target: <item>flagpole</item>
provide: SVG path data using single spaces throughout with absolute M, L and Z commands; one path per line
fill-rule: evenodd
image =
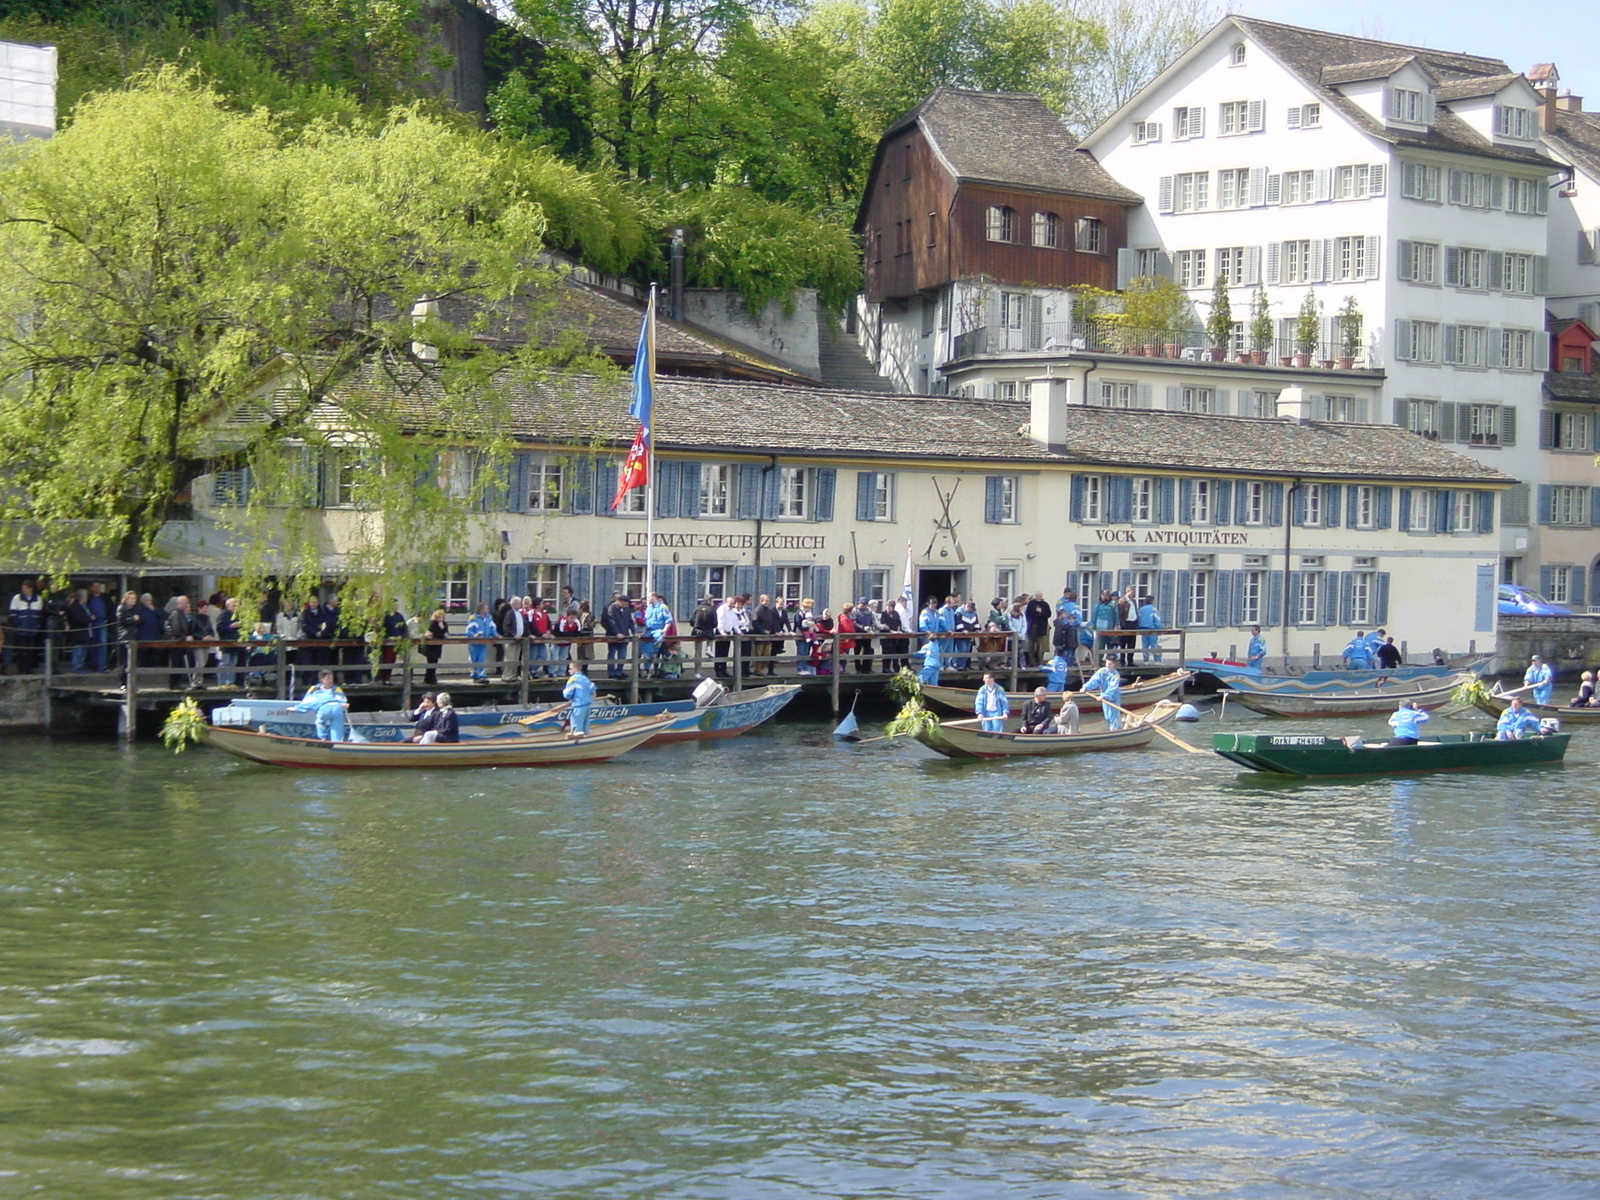
M 654 499 L 656 476 L 654 463 L 653 404 L 649 424 L 645 431 L 646 500 L 646 571 L 643 588 L 645 601 L 653 589 L 654 581 L 654 550 L 653 531 Z M 647 370 L 652 392 L 655 366 L 655 328 L 656 284 L 651 284 L 646 315 L 647 337 Z

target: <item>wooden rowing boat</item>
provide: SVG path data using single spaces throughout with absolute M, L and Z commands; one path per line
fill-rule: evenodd
M 1290 694 L 1239 692 L 1227 693 L 1233 701 L 1264 715 L 1305 717 L 1369 715 L 1392 712 L 1401 700 L 1412 700 L 1425 709 L 1438 708 L 1448 703 L 1454 689 L 1476 677 L 1469 672 L 1445 680 L 1423 679 L 1354 691 L 1295 693 Z
M 1294 776 L 1350 776 L 1469 770 L 1558 762 L 1565 756 L 1570 735 L 1554 734 L 1502 741 L 1480 733 L 1443 734 L 1414 745 L 1397 746 L 1384 742 L 1365 743 L 1360 739 L 1301 734 L 1221 733 L 1213 734 L 1213 750 L 1223 758 L 1255 771 Z
M 1526 710 L 1541 718 L 1554 717 L 1565 723 L 1582 724 L 1600 724 L 1600 706 L 1580 707 L 1535 704 L 1528 699 L 1528 693 L 1523 692 L 1521 696 Z M 1481 711 L 1498 718 L 1509 706 L 1513 696 L 1495 694 L 1480 688 L 1473 690 L 1472 701 Z
M 1452 663 L 1397 668 L 1391 671 L 1372 669 L 1309 671 L 1297 676 L 1283 676 L 1245 670 L 1225 669 L 1219 664 L 1204 669 L 1221 683 L 1234 691 L 1264 694 L 1301 694 L 1360 691 L 1427 679 L 1438 680 L 1455 677 L 1465 672 L 1480 675 L 1494 656 L 1487 654 L 1460 656 Z
M 227 727 L 207 727 L 204 740 L 221 750 L 260 764 L 299 768 L 365 769 L 369 768 L 414 769 L 503 766 L 512 767 L 547 766 L 606 761 L 644 744 L 674 719 L 670 714 L 621 721 L 575 739 L 558 730 L 548 733 L 523 732 L 510 737 L 470 739 L 459 743 L 423 745 L 363 742 L 327 742 L 311 738 L 291 737 Z
M 977 718 L 942 722 L 937 727 L 916 733 L 917 740 L 946 757 L 987 759 L 1026 756 L 1050 756 L 1091 751 L 1130 749 L 1147 745 L 1155 735 L 1155 727 L 1171 718 L 1179 706 L 1172 701 L 1164 701 L 1129 721 L 1119 730 L 1100 728 L 1072 734 L 1022 734 L 1015 731 L 1019 722 L 1016 718 L 1009 720 L 1007 731 L 986 732 Z
M 1122 688 L 1120 704 L 1127 709 L 1148 707 L 1169 697 L 1193 676 L 1193 672 L 1180 670 L 1148 679 L 1125 682 Z M 954 711 L 972 713 L 978 689 L 966 689 L 924 684 L 921 693 L 925 700 Z M 1080 703 L 1099 703 L 1098 694 L 1073 691 L 1048 693 L 1048 699 L 1053 707 L 1059 707 L 1065 695 Z M 1035 697 L 1032 690 L 1007 692 L 1011 707 L 1016 710 Z

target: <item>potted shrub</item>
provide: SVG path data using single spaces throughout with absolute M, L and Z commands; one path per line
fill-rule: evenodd
M 1209 344 L 1209 359 L 1214 362 L 1224 361 L 1228 345 L 1232 338 L 1233 322 L 1229 290 L 1220 274 L 1214 284 L 1206 328 Z
M 1143 338 L 1146 355 L 1158 358 L 1164 349 L 1169 356 L 1176 357 L 1180 349 L 1179 340 L 1189 325 L 1189 302 L 1185 293 L 1172 280 L 1164 278 L 1140 277 L 1131 280 L 1123 294 L 1123 312 L 1120 319 L 1130 338 Z
M 1362 339 L 1362 318 L 1355 296 L 1347 296 L 1339 313 L 1340 337 L 1338 367 L 1343 370 L 1352 369 L 1356 358 L 1360 354 Z
M 1313 354 L 1317 347 L 1319 339 L 1319 312 L 1314 293 L 1307 291 L 1295 321 L 1295 351 L 1293 366 L 1302 368 L 1310 366 Z
M 1250 361 L 1256 365 L 1264 365 L 1272 346 L 1274 334 L 1269 302 L 1263 286 L 1258 285 L 1252 304 L 1248 329 L 1250 342 Z

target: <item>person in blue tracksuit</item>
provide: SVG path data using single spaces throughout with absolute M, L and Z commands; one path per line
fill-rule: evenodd
M 1415 701 L 1401 701 L 1395 713 L 1391 715 L 1388 722 L 1394 732 L 1389 745 L 1400 746 L 1417 744 L 1420 739 L 1419 725 L 1431 719 L 1428 712 L 1418 707 Z
M 302 701 L 294 706 L 296 711 L 315 713 L 316 739 L 334 742 L 348 740 L 347 714 L 348 700 L 343 690 L 335 684 L 333 671 L 322 671 L 318 683 L 311 687 Z
M 578 663 L 574 667 L 563 689 L 563 697 L 570 702 L 569 724 L 569 737 L 578 738 L 586 735 L 589 729 L 590 716 L 596 685 L 588 678 L 586 664 Z
M 1384 645 L 1386 638 L 1386 630 L 1380 628 L 1375 630 L 1365 638 L 1370 666 L 1376 668 L 1381 666 L 1378 657 L 1378 650 Z
M 672 613 L 661 594 L 652 592 L 648 597 L 648 603 L 644 612 L 643 640 L 641 646 L 641 654 L 646 658 L 659 656 L 663 652 L 666 630 L 673 621 Z
M 1372 666 L 1365 634 L 1359 630 L 1343 650 L 1343 659 L 1346 667 L 1352 669 L 1367 669 Z
M 1059 652 L 1054 657 L 1047 661 L 1044 665 L 1048 687 L 1051 692 L 1065 692 L 1068 675 L 1071 665 L 1070 661 Z
M 942 662 L 940 644 L 938 640 L 930 637 L 918 652 L 924 663 L 917 673 L 918 680 L 924 684 L 938 685 Z
M 1004 728 L 1004 721 L 1010 714 L 1009 698 L 1005 690 L 998 685 L 993 674 L 985 673 L 983 685 L 977 692 L 974 703 L 974 713 L 980 719 L 983 730 L 991 732 L 1002 732 Z
M 1100 669 L 1096 671 L 1084 685 L 1082 691 L 1089 693 L 1099 693 L 1102 701 L 1102 712 L 1106 721 L 1108 730 L 1121 730 L 1123 713 L 1115 705 L 1119 705 L 1121 698 L 1121 679 L 1112 658 L 1106 657 Z
M 1496 727 L 1496 740 L 1519 740 L 1530 735 L 1537 734 L 1540 729 L 1540 721 L 1536 714 L 1524 707 L 1522 698 L 1518 696 L 1513 698 L 1509 706 L 1499 717 Z
M 475 614 L 467 623 L 465 634 L 468 638 L 499 638 L 499 631 L 491 614 L 488 603 L 480 603 Z M 468 654 L 471 665 L 471 679 L 478 681 L 487 681 L 486 664 L 488 643 L 478 642 L 468 645 Z
M 1144 597 L 1138 609 L 1137 618 L 1139 628 L 1147 630 L 1163 629 L 1163 619 L 1149 597 Z M 1142 660 L 1147 663 L 1163 661 L 1159 645 L 1159 637 L 1153 634 L 1143 634 L 1142 639 Z
M 1533 655 L 1524 676 L 1523 685 L 1532 687 L 1531 698 L 1533 703 L 1539 705 L 1549 705 L 1552 693 L 1554 678 L 1553 669 L 1537 655 Z
M 1247 663 L 1252 669 L 1261 670 L 1267 653 L 1267 646 L 1266 641 L 1262 634 L 1260 626 L 1256 625 L 1251 628 L 1252 635 L 1247 648 Z

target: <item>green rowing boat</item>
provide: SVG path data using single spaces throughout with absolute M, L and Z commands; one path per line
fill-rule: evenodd
M 1353 776 L 1484 769 L 1562 761 L 1571 735 L 1559 733 L 1502 741 L 1478 733 L 1442 734 L 1415 745 L 1395 746 L 1385 742 L 1364 742 L 1358 737 L 1345 738 L 1310 735 L 1263 733 L 1214 733 L 1212 750 L 1221 756 L 1251 770 L 1295 776 Z

